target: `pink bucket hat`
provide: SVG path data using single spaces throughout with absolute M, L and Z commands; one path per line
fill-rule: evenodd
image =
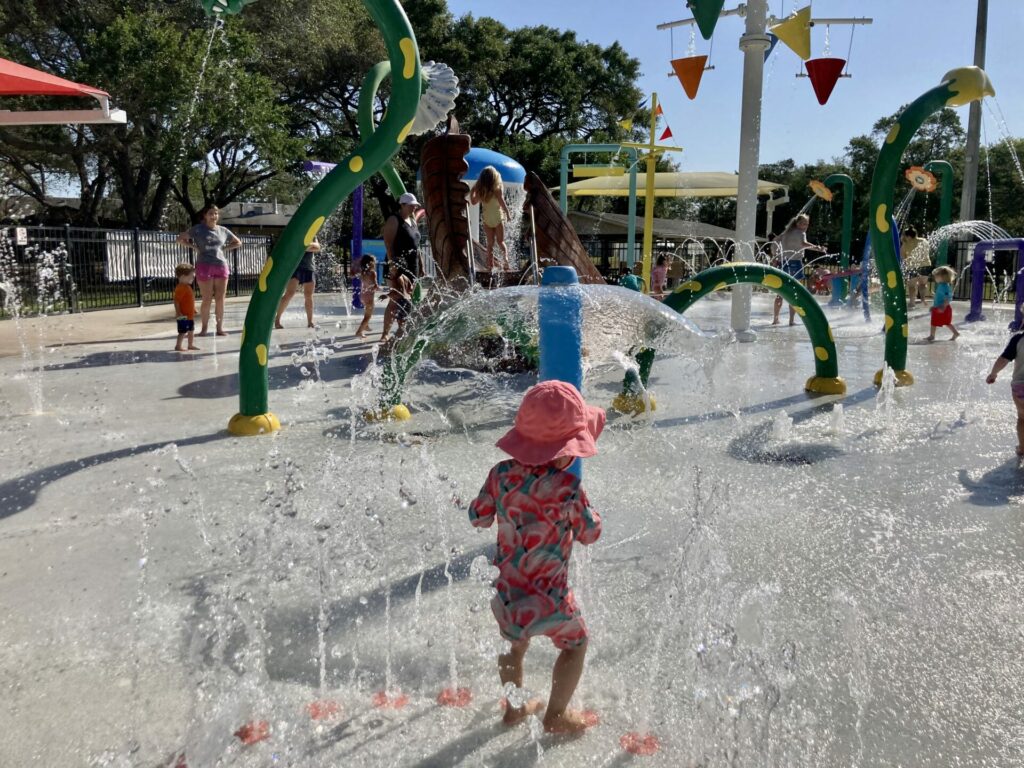
M 566 456 L 582 458 L 593 456 L 597 453 L 596 440 L 605 426 L 606 415 L 603 409 L 587 405 L 582 396 L 573 385 L 562 381 L 550 380 L 536 385 L 527 391 L 517 413 L 513 428 L 497 441 L 496 445 L 521 463 L 528 465 L 541 465 Z

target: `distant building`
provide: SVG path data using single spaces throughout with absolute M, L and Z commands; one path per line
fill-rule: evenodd
M 237 234 L 250 234 L 277 237 L 288 224 L 299 206 L 281 204 L 275 202 L 235 202 L 227 204 L 220 209 L 220 223 Z

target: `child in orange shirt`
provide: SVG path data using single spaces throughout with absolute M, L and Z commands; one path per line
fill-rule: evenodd
M 175 271 L 178 282 L 173 294 L 178 333 L 175 351 L 186 351 L 183 344 L 187 335 L 188 350 L 199 350 L 194 344 L 194 330 L 195 298 L 192 286 L 195 274 L 194 266 L 187 263 L 182 263 L 176 266 Z

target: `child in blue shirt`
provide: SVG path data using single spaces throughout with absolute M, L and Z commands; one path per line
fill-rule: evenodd
M 937 328 L 947 326 L 952 330 L 952 340 L 958 339 L 959 333 L 952 322 L 952 292 L 951 283 L 955 280 L 956 274 L 952 267 L 944 266 L 935 269 L 932 274 L 936 284 L 931 312 L 930 334 L 928 338 L 929 343 L 934 341 Z

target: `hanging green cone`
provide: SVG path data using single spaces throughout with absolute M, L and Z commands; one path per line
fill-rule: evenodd
M 688 5 L 693 14 L 703 38 L 707 40 L 711 38 L 718 20 L 724 4 L 724 0 L 689 0 Z

